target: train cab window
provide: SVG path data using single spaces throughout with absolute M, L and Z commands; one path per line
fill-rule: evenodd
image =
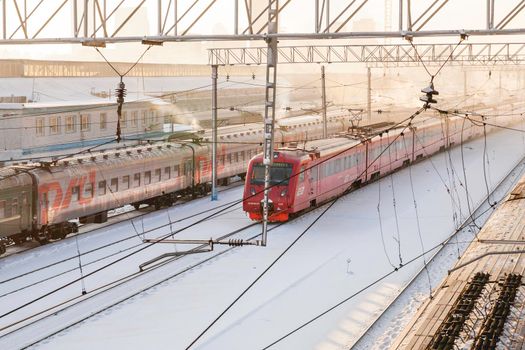
M 134 176 L 133 181 L 133 185 L 136 189 L 136 187 L 140 187 L 140 182 L 141 174 L 139 173 L 135 173 Z
M 125 190 L 129 189 L 130 187 L 130 176 L 128 175 L 126 175 L 122 177 L 122 189 Z
M 98 195 L 101 196 L 105 195 L 106 193 L 106 182 L 105 180 L 103 181 L 99 181 L 98 186 Z
M 162 181 L 161 180 L 161 169 L 159 168 L 160 169 L 155 169 L 155 173 L 154 180 L 158 182 Z
M 178 169 L 180 168 L 179 165 L 175 165 L 173 169 L 174 170 L 173 175 L 175 177 L 179 177 L 180 170 Z
M 164 178 L 165 180 L 169 180 L 171 176 L 171 167 L 165 167 L 164 170 Z
M 19 214 L 19 209 L 18 198 L 14 198 L 12 199 L 11 208 L 12 208 L 11 213 L 12 216 Z
M 111 192 L 118 192 L 118 178 L 112 178 L 110 181 L 110 188 Z
M 79 199 L 80 187 L 78 186 L 76 186 L 72 188 L 72 192 L 71 199 L 73 201 L 78 201 Z
M 270 170 L 270 184 L 288 185 L 289 180 L 290 176 L 292 175 L 293 165 L 289 163 L 279 162 L 274 162 Z M 265 166 L 261 163 L 256 163 L 252 168 L 252 172 L 250 182 L 252 184 L 264 184 L 265 172 Z
M 1 202 L 0 200 L 0 219 L 2 219 L 6 217 L 6 201 L 2 200 Z
M 151 184 L 151 171 L 146 171 L 144 175 L 144 184 L 147 185 Z
M 83 198 L 92 198 L 93 196 L 93 187 L 94 187 L 92 183 L 87 183 L 85 184 L 84 185 L 84 191 Z

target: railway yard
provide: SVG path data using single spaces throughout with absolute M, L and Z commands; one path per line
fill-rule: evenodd
M 525 0 L 397 0 L 58 0 L 3 0 L 0 9 L 0 350 L 170 349 L 181 350 L 525 350 Z

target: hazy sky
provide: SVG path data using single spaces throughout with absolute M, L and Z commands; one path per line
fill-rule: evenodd
M 426 25 L 424 29 L 484 29 L 486 21 L 486 0 L 450 0 L 443 8 L 441 12 Z M 221 46 L 235 47 L 249 45 L 264 45 L 263 41 L 223 43 L 211 42 L 186 44 L 182 43 L 166 43 L 164 47 L 155 47 L 144 57 L 144 62 L 181 63 L 207 63 L 207 48 Z M 77 45 L 46 45 L 0 46 L 0 58 L 64 59 L 69 60 L 101 60 L 93 48 L 88 48 Z M 369 0 L 355 18 L 345 26 L 344 31 L 381 31 L 385 29 L 385 2 L 391 1 L 392 17 L 391 27 L 395 31 L 398 27 L 399 0 Z M 232 34 L 234 19 L 234 0 L 217 0 L 207 13 L 195 25 L 188 34 Z M 314 27 L 314 8 L 315 0 L 293 0 L 280 14 L 279 26 L 281 32 L 312 32 Z M 158 34 L 157 23 L 157 0 L 146 0 L 145 4 L 117 35 L 133 36 L 154 35 Z M 40 34 L 49 37 L 70 36 L 72 25 L 72 1 L 70 1 Z M 141 54 L 143 47 L 139 44 L 114 44 L 103 50 L 109 59 L 116 61 L 132 61 Z M 61 4 L 62 0 L 46 0 L 46 5 L 36 11 L 30 21 L 29 32 L 34 33 L 54 10 Z M 112 33 L 127 15 L 140 1 L 136 0 L 126 0 L 124 4 L 108 23 L 108 33 Z M 211 0 L 200 0 L 181 21 L 180 26 L 181 30 L 188 27 Z M 496 1 L 497 5 L 495 19 L 496 25 L 519 1 L 517 0 Z M 413 21 L 435 0 L 412 0 L 412 17 Z M 8 34 L 20 24 L 12 2 L 8 1 Z M 349 0 L 331 0 L 331 18 L 334 19 L 341 10 L 348 5 Z M 471 38 L 470 41 L 523 41 L 523 36 L 511 37 Z M 508 28 L 516 28 L 525 27 L 525 10 L 512 21 Z M 243 0 L 239 0 L 240 30 L 244 30 L 247 24 Z M 179 17 L 183 14 L 194 0 L 179 0 Z M 417 38 L 418 42 L 440 41 L 455 42 L 457 38 Z M 340 40 L 336 43 L 381 43 L 376 40 Z M 172 6 L 167 19 L 166 29 L 172 26 L 174 21 Z M 107 14 L 119 3 L 115 0 L 107 0 Z M 267 0 L 252 0 L 254 5 L 260 9 L 267 5 Z M 29 14 L 39 0 L 27 0 Z M 351 13 L 363 0 L 358 0 L 347 14 Z M 167 8 L 170 0 L 162 0 L 163 9 Z M 90 16 L 93 10 L 93 1 L 89 1 Z M 14 37 L 24 37 L 21 29 Z M 16 0 L 20 5 L 23 14 L 23 1 Z M 260 28 L 265 15 L 255 28 Z M 338 22 L 340 23 L 347 17 L 343 16 Z M 94 27 L 91 18 L 90 27 Z M 286 0 L 280 0 L 281 4 Z

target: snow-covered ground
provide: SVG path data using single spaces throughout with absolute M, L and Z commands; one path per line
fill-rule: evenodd
M 451 150 L 452 168 L 448 162 L 448 153 L 442 153 L 341 198 L 255 286 L 238 301 L 195 345 L 195 349 L 261 349 L 392 270 L 401 263 L 405 263 L 446 238 L 454 231 L 453 213 L 460 214 L 460 209 L 453 210 L 452 201 L 461 207 L 462 218 L 468 215 L 459 147 Z M 30 344 L 72 322 L 84 320 L 34 345 L 38 349 L 147 348 L 184 349 L 294 240 L 318 217 L 324 207 L 270 231 L 268 247 L 244 247 L 231 250 L 193 269 L 179 273 L 208 257 L 211 253 L 191 255 L 172 262 L 107 292 L 96 295 L 95 289 L 111 281 L 137 271 L 139 264 L 161 253 L 189 248 L 184 246 L 156 245 L 85 279 L 87 294 L 84 301 L 56 315 L 7 335 L 8 329 L 0 331 L 0 348 L 8 349 Z M 272 349 L 344 349 L 352 345 L 422 267 L 424 259 L 418 259 L 272 347 Z M 4 313 L 79 277 L 76 240 L 67 240 L 0 260 L 0 310 Z M 142 232 L 150 230 L 148 238 L 169 233 L 169 226 L 153 229 L 168 223 L 240 198 L 243 189 L 236 188 L 221 194 L 218 202 L 200 199 L 178 207 L 151 213 L 142 219 L 116 225 L 78 238 L 79 251 L 85 252 L 120 239 L 129 238 L 118 243 L 82 256 L 84 275 L 128 253 L 131 246 L 141 247 Z M 525 143 L 523 133 L 501 131 L 488 136 L 488 181 L 492 188 L 522 159 Z M 472 210 L 486 197 L 483 167 L 483 139 L 478 139 L 464 146 L 464 158 Z M 250 224 L 240 207 L 216 218 L 192 227 L 178 234 L 179 238 L 205 238 L 215 237 Z M 0 329 L 16 321 L 81 294 L 81 283 L 75 284 L 0 319 Z M 3 281 L 68 257 L 73 259 L 7 282 Z M 60 272 L 64 274 L 20 291 L 8 293 Z M 202 215 L 173 224 L 173 231 L 198 220 Z M 260 232 L 260 227 L 250 227 L 240 236 L 246 238 Z M 411 170 L 418 214 L 416 218 L 410 175 Z M 442 277 L 436 273 L 429 276 L 434 287 Z M 415 292 L 421 295 L 428 294 L 428 283 Z M 455 169 L 455 187 L 449 182 Z M 398 224 L 393 205 L 394 191 Z M 409 314 L 414 308 L 407 307 L 404 312 Z M 422 238 L 418 235 L 418 219 Z M 151 284 L 156 286 L 140 292 Z M 446 188 L 451 188 L 452 199 Z M 379 221 L 378 202 L 381 216 Z

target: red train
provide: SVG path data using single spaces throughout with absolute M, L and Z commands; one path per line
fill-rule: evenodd
M 483 128 L 481 123 L 477 126 L 468 121 L 463 125 L 464 119 L 457 117 L 423 119 L 406 128 L 401 126 L 386 133 L 386 129 L 376 131 L 374 136 L 358 136 L 350 134 L 335 138 L 307 142 L 301 147 L 276 148 L 271 169 L 271 187 L 269 191 L 269 206 L 270 212 L 269 221 L 276 222 L 286 221 L 292 216 L 307 208 L 316 206 L 340 195 L 367 182 L 375 180 L 420 159 L 438 152 L 461 142 L 462 132 L 464 141 L 483 135 Z M 262 220 L 262 208 L 264 184 L 264 172 L 263 157 L 262 153 L 251 160 L 248 167 L 243 197 L 243 209 L 252 220 Z M 513 118 L 498 118 L 498 123 L 511 123 Z M 493 128 L 486 125 L 486 132 Z M 391 142 L 390 150 L 385 150 Z

